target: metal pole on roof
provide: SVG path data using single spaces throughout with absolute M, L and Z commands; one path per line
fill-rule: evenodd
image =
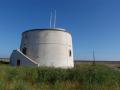
M 52 26 L 52 12 L 51 10 L 50 17 L 50 29 Z
M 54 29 L 56 25 L 56 9 L 54 12 Z

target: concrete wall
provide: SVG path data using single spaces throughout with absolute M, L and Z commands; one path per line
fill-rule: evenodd
M 20 65 L 25 66 L 38 66 L 38 64 L 34 61 L 30 59 L 30 58 L 26 56 L 18 49 L 19 50 L 13 50 L 13 51 L 10 58 L 10 64 L 13 66 L 17 66 L 17 60 L 20 60 Z
M 23 48 L 27 48 L 27 53 L 26 55 L 33 60 L 39 64 L 39 66 L 46 66 L 61 67 L 65 67 L 65 68 L 69 67 L 73 67 L 74 65 L 73 56 L 72 39 L 71 34 L 67 32 L 60 30 L 47 29 L 43 30 L 39 29 L 41 30 L 35 30 L 24 32 L 22 35 L 22 39 L 20 49 L 22 52 Z M 71 51 L 71 55 L 70 57 L 70 53 Z

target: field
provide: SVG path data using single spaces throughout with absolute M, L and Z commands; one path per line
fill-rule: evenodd
M 120 90 L 120 72 L 113 69 L 104 65 L 100 65 L 98 64 L 94 65 L 88 64 L 76 64 L 74 69 L 64 69 L 56 68 L 58 69 L 53 68 L 41 67 L 41 68 L 23 67 L 12 67 L 8 65 L 0 64 L 0 90 Z

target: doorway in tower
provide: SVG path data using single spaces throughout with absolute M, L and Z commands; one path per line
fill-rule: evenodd
M 25 46 L 22 50 L 22 53 L 26 55 L 27 53 L 27 48 Z

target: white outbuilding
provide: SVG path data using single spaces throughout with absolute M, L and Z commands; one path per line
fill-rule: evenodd
M 42 66 L 53 67 L 66 68 L 70 68 L 74 67 L 73 52 L 72 42 L 72 38 L 71 34 L 63 29 L 57 28 L 53 28 L 55 29 L 48 28 L 50 29 L 34 29 L 26 31 L 22 33 L 22 38 L 21 42 L 20 49 L 13 50 L 13 51 L 10 58 L 10 64 L 13 66 L 21 66 L 19 65 L 28 66 Z

